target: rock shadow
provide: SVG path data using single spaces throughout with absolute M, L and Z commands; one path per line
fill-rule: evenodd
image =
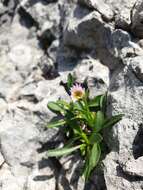
M 27 12 L 25 10 L 23 7 L 20 7 L 18 10 L 18 12 L 20 16 L 20 22 L 22 26 L 24 26 L 29 29 L 32 27 L 35 27 L 37 30 L 39 27 L 39 26 L 37 22 L 33 19 L 31 15 Z
M 124 178 L 125 179 L 130 182 L 143 181 L 143 176 L 136 175 L 132 175 L 126 171 L 124 171 L 121 165 L 118 165 L 116 169 L 117 171 L 117 176 L 120 177 Z
M 143 126 L 142 124 L 139 128 L 138 132 L 137 133 L 133 142 L 132 149 L 133 147 L 133 153 L 134 159 L 138 159 L 139 157 L 143 156 Z

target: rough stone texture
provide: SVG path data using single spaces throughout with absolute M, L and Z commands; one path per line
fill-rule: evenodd
M 141 0 L 102 0 L 100 1 L 90 0 L 1 0 L 0 5 L 0 189 L 3 190 L 75 190 L 142 190 L 143 186 L 143 99 L 143 43 L 141 38 L 143 37 L 142 20 L 143 4 Z M 62 98 L 68 101 L 70 100 L 60 83 L 61 81 L 65 81 L 69 72 L 72 72 L 80 83 L 86 79 L 91 92 L 91 96 L 96 95 L 108 90 L 109 93 L 107 114 L 112 115 L 119 113 L 124 113 L 125 115 L 122 121 L 112 128 L 104 131 L 105 142 L 108 154 L 103 156 L 102 167 L 96 168 L 88 184 L 84 184 L 83 179 L 79 175 L 82 168 L 82 161 L 79 155 L 65 157 L 59 159 L 46 157 L 46 152 L 48 149 L 62 145 L 63 137 L 60 130 L 46 129 L 45 124 L 56 116 L 47 109 L 48 101 Z
M 114 13 L 111 7 L 106 3 L 104 2 L 106 1 L 101 0 L 103 1 L 96 0 L 98 1 L 92 0 L 80 0 L 78 1 L 82 4 L 84 4 L 88 6 L 91 8 L 92 8 L 98 11 L 105 19 L 109 21 L 113 19 Z
M 90 93 L 91 97 L 104 93 L 108 89 L 109 85 L 110 76 L 110 72 L 108 68 L 99 62 L 99 60 L 95 60 L 95 59 L 90 58 L 88 59 L 83 59 L 83 60 L 78 62 L 78 64 L 75 68 L 74 71 L 75 77 L 76 77 L 78 82 L 82 83 L 86 78 L 88 87 L 90 89 Z
M 104 1 L 106 2 L 111 6 L 115 13 L 115 23 L 116 27 L 121 28 L 125 30 L 129 30 L 131 22 L 131 14 L 133 7 L 136 2 L 136 0 L 129 0 L 131 1 L 121 0 L 118 1 L 110 0 L 105 1 L 107 0 Z
M 51 39 L 49 38 L 53 38 L 58 36 L 59 35 L 60 35 L 59 31 L 60 19 L 60 11 L 58 5 L 58 3 L 49 2 L 43 1 L 31 1 L 27 0 L 27 1 L 24 0 L 20 2 L 20 8 L 24 11 L 29 14 L 32 19 L 34 20 L 35 24 L 38 28 L 39 30 L 38 32 L 41 37 L 42 35 L 42 38 L 48 38 L 48 36 L 50 41 Z
M 132 16 L 131 14 L 132 18 L 131 16 L 132 22 L 132 28 L 131 26 L 133 34 L 137 37 L 142 38 L 143 38 L 143 2 L 141 0 L 137 0 L 139 1 L 136 1 L 136 3 L 132 11 Z
M 143 82 L 143 64 L 142 59 L 143 57 L 141 56 L 137 56 L 134 58 L 132 58 L 128 60 L 128 61 L 131 66 L 131 67 L 137 78 Z
M 129 30 L 132 19 L 131 21 L 131 14 L 133 7 L 136 2 L 136 0 L 129 0 L 131 1 L 121 0 L 117 1 L 113 0 L 99 0 L 101 1 L 93 0 L 80 0 L 78 1 L 82 4 L 88 5 L 87 6 L 94 9 L 100 13 L 104 20 L 110 22 L 108 21 L 114 20 L 117 28 L 121 28 L 125 30 Z

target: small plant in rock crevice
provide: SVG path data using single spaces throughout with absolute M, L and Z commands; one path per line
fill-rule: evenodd
M 51 122 L 46 126 L 49 128 L 60 127 L 64 127 L 64 132 L 67 140 L 63 148 L 59 148 L 48 150 L 47 155 L 49 157 L 55 157 L 67 155 L 72 153 L 78 149 L 83 159 L 84 166 L 82 174 L 87 182 L 93 170 L 97 165 L 99 163 L 102 151 L 101 148 L 101 144 L 103 140 L 102 130 L 106 128 L 111 127 L 121 120 L 123 115 L 121 114 L 113 116 L 109 118 L 106 113 L 107 101 L 107 92 L 104 94 L 93 97 L 95 98 L 90 98 L 89 94 L 89 90 L 86 85 L 77 83 L 75 78 L 69 73 L 67 83 L 64 83 L 64 86 L 67 92 L 71 97 L 70 103 L 60 99 L 54 102 L 49 102 L 48 107 L 51 111 L 62 117 L 58 121 Z

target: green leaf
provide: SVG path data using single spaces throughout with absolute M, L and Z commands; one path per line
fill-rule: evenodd
M 88 103 L 89 107 L 91 108 L 95 108 L 100 107 L 100 108 L 104 113 L 106 109 L 107 94 L 106 92 L 105 94 L 101 95 L 99 95 L 95 97 L 94 98 L 89 100 Z
M 83 145 L 78 145 L 74 147 L 69 148 L 69 147 L 60 148 L 52 150 L 50 150 L 47 152 L 47 156 L 50 157 L 55 157 L 60 156 L 67 155 L 77 150 L 78 149 L 79 149 L 84 145 L 82 144 Z
M 105 120 L 103 127 L 104 128 L 112 127 L 114 125 L 121 120 L 124 115 L 125 114 L 120 114 L 118 115 L 113 116 L 110 118 Z
M 85 156 L 86 152 L 86 150 L 85 146 L 83 147 L 81 147 L 80 150 L 82 156 Z
M 89 136 L 89 140 L 90 144 L 99 143 L 103 140 L 103 137 L 98 133 L 92 133 L 90 137 Z
M 86 89 L 85 92 L 85 96 L 86 100 L 89 100 L 89 93 L 90 95 L 89 89 Z
M 82 175 L 84 176 L 86 182 L 87 182 L 90 175 L 89 162 L 89 158 L 87 158 L 85 163 L 84 168 Z
M 88 103 L 89 107 L 96 107 L 100 106 L 100 100 L 102 96 L 103 95 L 99 95 L 95 97 L 94 98 L 89 100 Z
M 87 144 L 89 144 L 89 141 L 87 137 L 86 133 L 83 132 L 80 126 L 76 125 L 72 127 L 73 129 L 74 135 L 78 135 L 81 139 L 81 141 Z
M 58 103 L 54 102 L 52 102 L 52 101 L 48 103 L 47 106 L 51 111 L 55 113 L 60 112 L 61 113 L 65 111 L 65 110 L 58 105 Z
M 60 120 L 51 122 L 45 127 L 50 128 L 59 127 L 65 125 L 66 123 L 66 121 L 62 119 Z
M 105 113 L 106 109 L 107 97 L 107 91 L 105 94 L 100 97 L 100 106 L 101 110 Z
M 81 136 L 82 138 L 86 144 L 89 144 L 89 141 L 86 134 L 83 132 L 82 131 Z
M 61 107 L 64 109 L 68 110 L 70 107 L 68 103 L 66 101 L 62 100 L 58 100 L 56 103 Z
M 90 160 L 89 163 L 89 164 L 91 168 L 91 171 L 98 163 L 100 158 L 101 152 L 100 146 L 99 143 L 94 143 L 94 144 L 91 151 L 90 159 L 88 160 Z
M 79 141 L 79 138 L 81 137 L 77 136 L 71 139 L 67 142 L 66 143 L 64 147 L 65 148 L 70 148 L 78 139 Z
M 80 127 L 77 125 L 71 124 L 71 126 L 74 132 L 74 135 L 78 135 L 81 136 L 82 131 Z
M 99 132 L 102 128 L 105 121 L 103 112 L 101 111 L 97 111 L 95 118 L 95 122 L 94 125 L 95 123 L 94 128 L 93 130 L 96 132 Z
M 76 101 L 73 105 L 73 107 L 74 111 L 78 111 L 80 113 L 84 115 L 86 115 L 87 111 L 86 109 L 87 109 L 84 101 L 82 100 L 78 100 L 80 101 Z
M 95 168 L 99 161 L 101 155 L 101 151 L 99 143 L 95 143 L 92 148 L 89 155 L 88 156 L 88 157 L 85 164 L 85 168 L 83 174 L 85 178 L 86 182 L 90 176 L 93 169 Z
M 70 89 L 73 85 L 75 81 L 75 79 L 72 75 L 71 73 L 68 74 L 67 85 L 68 89 Z

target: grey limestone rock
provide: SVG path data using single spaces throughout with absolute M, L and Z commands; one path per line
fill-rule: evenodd
M 137 78 L 143 82 L 143 64 L 142 59 L 143 57 L 141 56 L 137 56 L 134 58 L 132 58 L 128 60 L 129 64 L 131 67 Z
M 140 0 L 138 0 L 134 6 L 133 10 L 132 11 L 132 15 L 131 20 L 132 18 L 132 23 L 131 28 L 133 33 L 136 37 L 143 38 L 143 22 L 142 24 L 143 18 L 143 2 Z
M 107 67 L 102 64 L 101 64 L 99 60 L 91 59 L 93 58 L 87 58 L 89 59 L 84 59 L 78 63 L 79 64 L 75 67 L 74 72 L 78 82 L 82 83 L 85 80 L 87 80 L 87 84 L 90 90 L 90 94 L 92 97 L 106 92 L 109 86 L 110 71 L 109 71 L 108 67 Z
M 102 1 L 98 0 L 97 1 L 93 0 L 80 0 L 78 1 L 82 4 L 84 4 L 90 7 L 91 8 L 92 8 L 98 11 L 105 19 L 109 21 L 113 19 L 114 13 L 112 9 L 108 3 L 107 3 L 103 0 Z
M 141 190 L 143 189 L 143 172 L 142 168 L 143 162 L 143 102 L 142 98 L 143 92 L 143 72 L 142 17 L 142 10 L 143 4 L 141 0 L 117 0 L 103 0 L 99 1 L 89 0 L 24 0 L 20 1 L 14 0 L 1 0 L 0 5 L 0 119 L 0 189 L 3 190 L 74 190 Z M 94 170 L 90 180 L 86 185 L 83 180 L 80 176 L 83 164 L 81 157 L 78 154 L 61 158 L 47 158 L 46 151 L 52 148 L 62 146 L 64 138 L 60 129 L 46 129 L 47 122 L 55 119 L 55 115 L 51 111 L 47 109 L 47 103 L 61 98 L 70 102 L 70 98 L 66 93 L 64 89 L 60 84 L 61 81 L 65 82 L 69 72 L 73 73 L 77 78 L 78 82 L 82 82 L 86 79 L 91 92 L 91 96 L 103 93 L 108 90 L 108 103 L 107 114 L 111 116 L 120 113 L 125 114 L 122 120 L 115 126 L 111 129 L 107 129 L 103 132 L 106 150 L 103 155 L 102 164 Z

